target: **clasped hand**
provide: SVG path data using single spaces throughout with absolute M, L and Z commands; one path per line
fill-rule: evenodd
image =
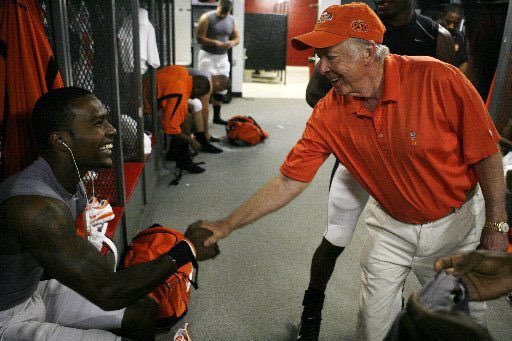
M 189 225 L 184 235 L 194 246 L 197 253 L 196 258 L 198 261 L 202 261 L 214 258 L 220 253 L 217 243 L 207 246 L 209 247 L 204 246 L 204 242 L 213 235 L 212 231 L 201 227 L 202 221 L 198 221 L 190 225 Z

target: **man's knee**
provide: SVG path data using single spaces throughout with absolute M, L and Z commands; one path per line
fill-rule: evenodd
M 336 260 L 344 250 L 344 247 L 340 247 L 335 245 L 330 242 L 324 237 L 315 252 L 314 257 L 316 257 L 328 260 Z
M 146 297 L 141 299 L 134 304 L 126 308 L 121 325 L 122 334 L 135 340 L 154 340 L 158 307 L 157 303 L 149 297 Z

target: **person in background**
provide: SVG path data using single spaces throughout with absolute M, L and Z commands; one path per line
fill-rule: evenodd
M 196 151 L 202 150 L 211 153 L 219 153 L 223 151 L 212 145 L 207 139 L 204 133 L 204 127 L 202 124 L 202 111 L 201 102 L 199 98 L 207 94 L 210 90 L 210 83 L 207 77 L 201 76 L 191 76 L 186 67 L 175 65 L 160 68 L 156 72 L 157 100 L 158 108 L 162 110 L 162 124 L 164 133 L 170 137 L 170 145 L 168 155 L 171 159 L 175 160 L 178 168 L 182 169 L 194 174 L 204 172 L 204 169 L 192 162 L 192 158 L 190 154 L 189 145 Z M 192 110 L 192 114 L 197 124 L 197 130 L 195 134 L 195 140 L 191 135 L 183 132 L 181 126 L 189 112 L 190 107 Z M 146 78 L 143 85 L 144 99 L 144 112 L 151 112 L 151 101 L 149 93 L 149 80 Z M 197 101 L 188 102 L 191 100 L 197 99 Z
M 201 224 L 214 233 L 206 242 L 206 247 L 236 230 L 282 207 L 299 195 L 308 185 L 325 159 L 333 153 L 371 196 L 365 221 L 370 232 L 361 256 L 362 282 L 357 335 L 363 339 L 375 340 L 383 338 L 401 307 L 403 282 L 412 269 L 422 285 L 435 275 L 432 266 L 434 260 L 446 254 L 474 250 L 480 242 L 485 249 L 504 250 L 508 245 L 506 236 L 500 228 L 506 220 L 504 200 L 504 183 L 501 160 L 497 145 L 499 135 L 475 89 L 456 67 L 430 57 L 401 56 L 393 54 L 382 44 L 385 27 L 368 5 L 354 3 L 349 5 L 331 6 L 322 13 L 314 31 L 292 39 L 292 47 L 301 50 L 313 47 L 320 58 L 319 71 L 328 78 L 333 88 L 316 106 L 301 138 L 288 155 L 280 169 L 281 173 L 272 179 L 244 204 L 222 219 Z M 482 304 L 471 307 L 472 312 L 483 324 L 486 307 Z
M 329 191 L 327 227 L 321 242 L 313 254 L 310 270 L 310 280 L 302 302 L 303 307 L 298 340 L 314 340 L 318 339 L 321 323 L 321 314 L 325 297 L 325 290 L 334 270 L 337 259 L 350 242 L 359 217 L 369 197 L 368 194 L 343 165 L 336 161 L 333 171 Z M 451 63 L 453 59 L 453 43 L 449 33 L 441 26 L 429 18 L 416 13 L 413 7 L 413 2 L 408 0 L 399 0 L 395 1 L 376 1 L 378 13 L 386 28 L 383 40 L 383 44 L 387 46 L 391 53 L 415 56 L 427 55 Z M 332 86 L 326 77 L 319 73 L 319 62 L 315 67 L 314 73 L 308 84 L 306 92 L 306 100 L 312 108 L 331 90 Z
M 459 4 L 447 4 L 443 9 L 442 15 L 439 21 L 440 24 L 449 31 L 453 39 L 454 43 L 455 55 L 453 65 L 457 66 L 465 75 L 468 71 L 468 55 L 467 51 L 468 47 L 467 41 L 464 33 L 461 29 L 464 17 L 464 12 L 463 7 Z
M 239 43 L 239 35 L 236 23 L 234 17 L 229 13 L 232 9 L 232 2 L 228 0 L 220 0 L 216 10 L 205 13 L 200 17 L 197 30 L 197 40 L 201 47 L 198 56 L 198 66 L 199 70 L 207 71 L 214 77 L 218 75 L 222 75 L 229 78 L 230 72 L 230 64 L 227 51 Z M 227 94 L 227 89 L 221 90 L 216 90 L 214 85 L 213 102 L 213 106 L 214 112 L 213 123 L 225 125 L 226 121 L 221 118 L 221 109 L 223 97 Z
M 196 226 L 190 227 L 185 234 L 189 241 L 183 241 L 155 260 L 114 272 L 106 257 L 84 238 L 77 236 L 75 221 L 86 210 L 87 194 L 81 178 L 89 171 L 113 167 L 112 153 L 116 130 L 108 121 L 108 112 L 101 102 L 89 91 L 74 86 L 49 91 L 36 102 L 32 116 L 32 124 L 41 156 L 30 166 L 0 183 L 0 217 L 2 232 L 0 236 L 0 340 L 121 340 L 121 336 L 136 340 L 154 340 L 157 312 L 156 302 L 147 295 L 162 283 L 181 266 L 195 259 L 200 261 L 214 257 L 218 252 L 217 247 L 205 248 L 202 243 L 211 233 Z M 41 280 L 43 272 L 49 280 Z
M 219 92 L 227 90 L 229 86 L 229 77 L 222 75 L 217 75 L 213 76 L 208 72 L 195 69 L 189 68 L 189 74 L 193 76 L 200 75 L 204 76 L 208 78 L 210 82 L 210 91 L 204 95 L 199 98 L 201 102 L 202 106 L 202 111 L 203 121 L 204 131 L 207 141 L 212 142 L 220 142 L 220 139 L 211 135 L 209 129 L 209 115 L 210 117 L 209 105 L 211 97 L 213 92 Z

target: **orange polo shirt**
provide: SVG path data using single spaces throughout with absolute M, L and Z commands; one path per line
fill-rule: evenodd
M 384 85 L 381 101 L 373 113 L 369 112 L 358 97 L 336 95 L 334 88 L 316 106 L 307 124 L 302 137 L 290 152 L 280 169 L 283 175 L 302 182 L 311 181 L 319 167 L 332 152 L 336 157 L 393 218 L 403 222 L 419 224 L 436 220 L 449 214 L 452 208 L 458 208 L 464 203 L 466 194 L 478 181 L 471 165 L 498 152 L 497 143 L 500 137 L 478 93 L 466 78 L 457 68 L 429 57 L 413 57 L 390 55 L 384 62 Z
M 181 126 L 188 112 L 188 101 L 192 92 L 192 78 L 185 67 L 176 65 L 173 65 L 161 68 L 156 71 L 157 97 L 158 106 L 162 111 L 162 126 L 166 134 L 177 134 L 181 133 Z M 151 105 L 148 100 L 145 95 L 145 112 L 150 112 Z M 145 85 L 148 86 L 149 82 Z

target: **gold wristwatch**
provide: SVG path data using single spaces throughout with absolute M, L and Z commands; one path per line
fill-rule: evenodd
M 488 222 L 485 222 L 484 228 L 495 230 L 502 233 L 507 233 L 509 230 L 509 226 L 507 222 L 492 222 L 486 221 Z

